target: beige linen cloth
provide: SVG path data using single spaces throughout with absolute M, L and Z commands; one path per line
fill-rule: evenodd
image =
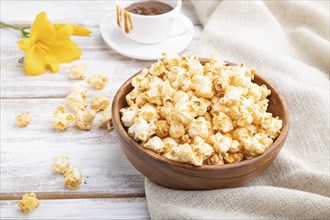
M 271 81 L 285 97 L 288 103 L 291 114 L 292 123 L 288 138 L 283 148 L 274 162 L 263 174 L 251 182 L 241 187 L 206 191 L 188 191 L 174 190 L 162 187 L 146 179 L 145 184 L 147 202 L 151 217 L 155 219 L 270 219 L 278 218 L 317 219 L 329 219 L 330 200 L 329 169 L 329 30 L 329 2 L 283 1 L 200 1 L 192 1 L 204 29 L 199 41 L 196 51 L 200 57 L 208 57 L 213 54 L 223 59 L 234 62 L 242 62 L 251 67 L 256 67 L 257 71 Z

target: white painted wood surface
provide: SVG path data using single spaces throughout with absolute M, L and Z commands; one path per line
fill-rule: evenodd
M 17 201 L 13 200 L 0 202 L 1 208 L 1 219 L 73 219 L 143 219 L 150 219 L 148 212 L 145 198 L 111 198 L 109 199 L 66 199 L 46 200 L 42 200 L 39 207 L 27 214 L 20 211 L 17 206 Z
M 91 29 L 94 34 L 90 37 L 73 37 L 82 50 L 81 62 L 87 64 L 87 75 L 97 72 L 108 74 L 110 81 L 106 88 L 100 91 L 93 89 L 83 81 L 69 80 L 68 71 L 72 64 L 61 65 L 60 73 L 48 73 L 35 77 L 25 76 L 23 68 L 17 61 L 23 54 L 17 47 L 16 42 L 21 38 L 14 31 L 1 28 L 1 58 L 0 63 L 1 75 L 1 162 L 0 193 L 1 203 L 0 219 L 72 219 L 100 219 L 149 218 L 144 195 L 144 177 L 135 170 L 125 157 L 116 140 L 115 134 L 98 128 L 97 124 L 98 120 L 91 131 L 81 131 L 74 127 L 64 132 L 56 132 L 52 127 L 52 112 L 58 105 L 65 104 L 65 97 L 68 93 L 73 82 L 86 84 L 89 99 L 94 95 L 98 94 L 113 97 L 120 85 L 133 74 L 143 67 L 152 62 L 140 61 L 122 56 L 111 49 L 102 40 L 98 26 L 103 16 L 114 10 L 114 3 L 109 1 L 56 1 L 1 1 L 1 21 L 19 25 L 30 25 L 39 11 L 45 11 L 52 22 L 81 24 Z M 62 154 L 69 156 L 71 160 L 72 165 L 81 169 L 83 174 L 83 182 L 78 190 L 70 190 L 64 187 L 63 176 L 54 174 L 52 170 L 52 158 Z M 29 214 L 22 214 L 17 205 L 17 200 L 26 192 L 34 192 L 42 199 L 40 207 Z M 184 53 L 188 55 L 193 54 L 197 40 L 202 30 L 194 9 L 189 1 L 184 1 L 182 10 L 195 24 L 195 34 L 193 42 Z M 33 118 L 31 124 L 25 128 L 19 128 L 15 126 L 15 115 L 28 110 Z

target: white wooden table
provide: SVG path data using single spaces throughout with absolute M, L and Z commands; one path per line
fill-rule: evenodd
M 18 49 L 16 42 L 20 39 L 20 35 L 9 29 L 1 29 L 1 195 L 1 219 L 98 219 L 149 218 L 144 191 L 144 177 L 131 166 L 121 150 L 114 133 L 99 129 L 96 123 L 91 131 L 82 131 L 72 127 L 64 132 L 56 132 L 52 127 L 52 112 L 59 104 L 65 104 L 65 98 L 73 81 L 68 78 L 68 71 L 72 64 L 61 65 L 61 71 L 55 74 L 49 73 L 35 77 L 25 75 L 22 65 L 16 61 L 25 54 Z M 53 23 L 69 23 L 80 24 L 92 30 L 92 37 L 73 37 L 82 50 L 82 56 L 80 62 L 87 64 L 87 74 L 100 72 L 108 74 L 110 81 L 107 87 L 100 91 L 93 90 L 87 85 L 89 98 L 97 94 L 106 95 L 112 97 L 123 82 L 140 69 L 152 62 L 135 60 L 118 54 L 107 46 L 100 36 L 99 24 L 103 16 L 115 10 L 114 2 L 107 1 L 1 1 L 1 21 L 19 25 L 30 25 L 39 12 L 45 11 Z M 83 174 L 83 182 L 78 190 L 68 190 L 63 183 L 63 176 L 54 174 L 52 168 L 52 158 L 59 155 L 66 155 L 70 157 L 72 165 L 81 169 Z M 23 194 L 28 192 L 35 192 L 41 200 L 40 207 L 25 215 L 16 205 Z M 182 12 L 191 18 L 195 26 L 195 34 L 193 42 L 184 53 L 188 55 L 193 54 L 196 43 L 202 29 L 190 1 L 183 1 Z M 26 111 L 31 112 L 33 119 L 31 123 L 27 128 L 18 128 L 15 124 L 15 115 Z

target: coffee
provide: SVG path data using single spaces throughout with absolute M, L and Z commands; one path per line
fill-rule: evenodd
M 152 15 L 158 15 L 166 13 L 174 9 L 173 8 L 173 7 L 164 3 L 155 1 L 146 1 L 144 2 L 140 2 L 134 3 L 125 8 L 128 11 L 135 14 L 142 15 L 147 15 L 145 16 Z

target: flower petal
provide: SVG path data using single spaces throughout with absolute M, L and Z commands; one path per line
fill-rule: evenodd
M 30 35 L 34 42 L 42 40 L 52 41 L 55 37 L 55 29 L 50 21 L 49 21 L 45 12 L 42 12 L 38 14 L 35 20 L 33 25 L 31 26 L 31 30 Z
M 67 63 L 80 58 L 81 54 L 81 52 L 77 45 L 74 42 L 67 40 L 68 41 L 56 42 L 50 47 L 50 51 L 48 52 L 48 56 L 50 56 L 50 58 L 56 60 L 60 63 Z
M 24 59 L 24 67 L 28 75 L 39 75 L 45 72 L 46 68 L 45 63 L 45 54 L 38 50 L 33 47 L 27 53 Z
M 91 34 L 92 32 L 88 29 L 82 26 L 76 25 L 71 25 L 73 29 L 73 35 L 78 36 L 91 36 Z M 55 30 L 57 30 L 64 26 L 65 25 L 67 24 L 54 24 Z
M 56 35 L 55 40 L 57 41 L 61 41 L 70 40 L 68 39 L 72 36 L 73 30 L 73 29 L 71 25 L 63 25 L 59 28 L 56 28 L 55 31 Z
M 31 38 L 25 38 L 17 42 L 19 48 L 23 51 L 28 52 L 29 50 L 32 46 L 32 42 Z
M 46 63 L 46 67 L 52 71 L 54 74 L 54 72 L 58 72 L 59 71 L 60 63 L 56 60 L 53 58 L 49 56 L 47 56 L 46 61 L 47 65 Z
M 73 35 L 78 36 L 91 36 L 92 32 L 88 29 L 82 26 L 76 25 L 72 25 L 73 29 Z

